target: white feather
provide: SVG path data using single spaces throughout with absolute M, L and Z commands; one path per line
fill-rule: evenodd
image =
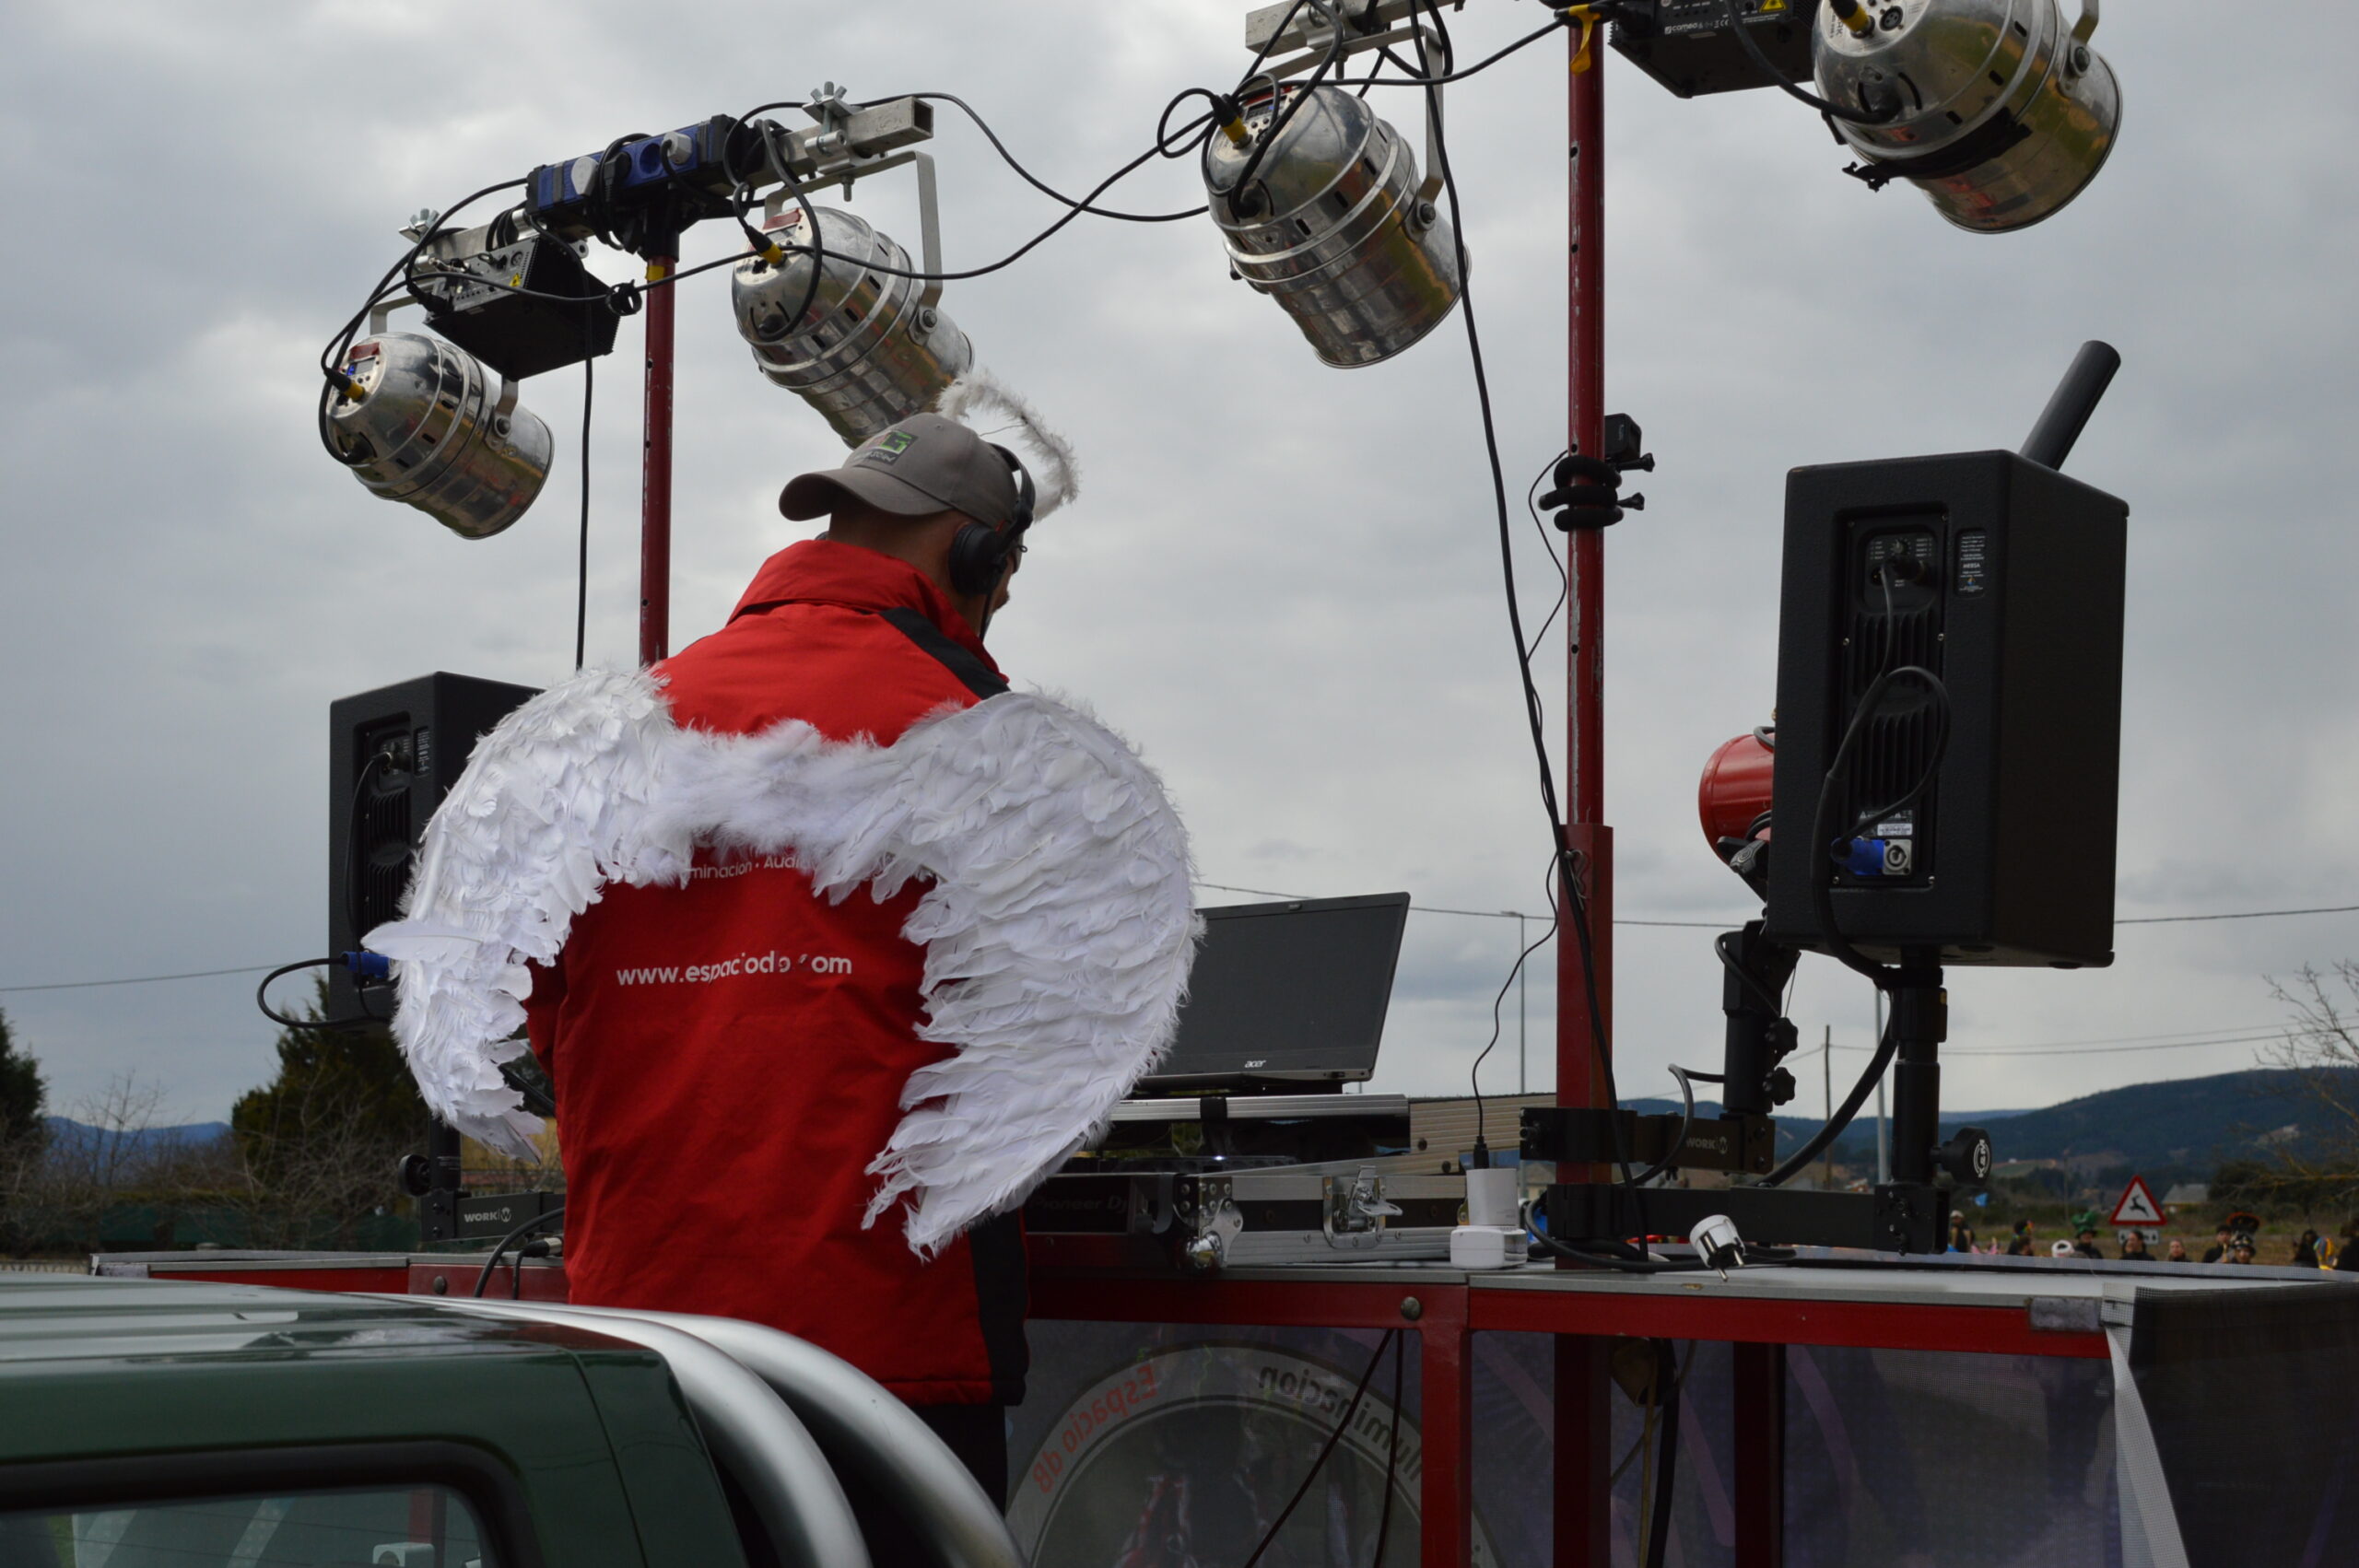
M 647 675 L 589 673 L 534 698 L 488 735 L 431 825 L 403 920 L 369 933 L 368 946 L 395 958 L 401 996 L 393 1028 L 429 1105 L 460 1129 L 518 1153 L 539 1125 L 499 1076 L 498 1064 L 519 1052 L 526 961 L 549 959 L 604 882 L 681 883 L 696 846 L 793 857 L 821 895 L 839 901 L 865 883 L 884 897 L 914 878 L 932 882 L 902 931 L 926 949 L 921 1037 L 952 1047 L 949 1058 L 914 1072 L 899 1096 L 906 1114 L 868 1170 L 881 1178 L 864 1223 L 906 1202 L 909 1245 L 933 1253 L 978 1219 L 1011 1209 L 1089 1135 L 1169 1046 L 1198 933 L 1185 833 L 1158 780 L 1124 743 L 1080 708 L 1035 694 L 1011 694 L 921 720 L 892 746 L 831 743 L 798 720 L 743 738 L 678 729 Z
M 1024 444 L 1029 451 L 1036 489 L 1035 520 L 1047 516 L 1078 497 L 1080 470 L 1071 441 L 1047 427 L 1030 404 L 981 366 L 975 366 L 947 387 L 935 404 L 935 412 L 973 424 L 970 414 L 996 414 L 1016 422 Z

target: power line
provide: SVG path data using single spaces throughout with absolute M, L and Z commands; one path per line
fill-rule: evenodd
M 2359 913 L 2359 905 L 2118 919 L 2113 923 L 2118 926 L 2216 921 L 2350 913 Z M 1743 925 L 1749 917 L 1707 921 L 1674 920 L 1615 917 L 1613 923 L 1618 926 L 1724 930 Z M 1543 919 L 1549 917 L 1510 910 L 1490 911 L 1411 905 L 1414 912 L 1493 919 Z M 1308 895 L 1197 881 L 1193 886 L 1293 901 L 1306 901 Z
M 263 972 L 274 966 L 265 965 L 249 966 L 138 977 L 0 987 L 0 993 L 42 991 L 141 984 Z
M 2215 1047 L 2273 1041 L 2284 1038 L 2285 1031 L 2281 1029 L 2268 1033 L 2205 1039 L 2153 1041 L 2129 1044 L 2098 1042 L 2083 1045 L 1974 1046 L 1945 1047 L 1941 1053 L 1942 1060 L 1953 1060 L 1964 1057 L 2003 1057 L 2097 1054 L 2117 1054 Z M 1872 1054 L 1874 1047 L 1835 1041 L 1830 1048 L 1860 1054 Z M 1789 1059 L 1802 1059 L 1829 1047 L 1813 1047 L 1795 1052 Z
M 272 965 L 252 965 L 147 976 L 2 986 L 0 995 L 145 984 L 265 972 Z M 2116 925 L 2184 923 L 2353 913 L 2359 913 L 2359 905 L 2117 919 Z M 1489 911 L 1412 904 L 1412 912 L 1469 918 L 1539 920 L 1549 917 L 1511 910 Z M 1663 929 L 1727 930 L 1743 922 L 1734 919 L 1720 921 L 1678 921 L 1616 917 L 1614 925 Z M 1308 895 L 1199 881 L 1197 887 L 1297 902 L 1307 901 Z M 2031 1054 L 2047 1051 L 2072 1054 L 2062 1047 L 2025 1047 L 2001 1051 L 1965 1047 L 1962 1054 Z M 2242 1040 L 2189 1041 L 2187 1045 L 2246 1043 Z M 1870 1049 L 1838 1045 L 1839 1049 Z M 2251 1037 L 2260 1039 L 2278 1037 L 2273 1035 Z M 2179 1048 L 2161 1046 L 2150 1048 Z
M 2359 912 L 2359 905 L 2351 906 L 2142 918 L 2117 919 L 2116 925 L 2133 925 L 2227 920 Z
M 2160 1043 L 2072 1047 L 1964 1047 L 1942 1051 L 1943 1059 L 1980 1056 L 2025 1056 L 2132 1053 L 2255 1043 L 2283 1039 L 2283 1030 L 2270 1033 L 2224 1038 Z

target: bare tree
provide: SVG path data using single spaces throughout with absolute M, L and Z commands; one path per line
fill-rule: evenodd
M 168 1211 L 218 1194 L 242 1182 L 218 1144 L 193 1144 L 158 1136 L 163 1088 L 126 1072 L 71 1106 L 64 1124 L 27 1156 L 0 1162 L 0 1210 L 11 1215 L 9 1244 L 17 1253 L 45 1246 L 93 1250 L 99 1246 L 107 1214 L 122 1204 L 143 1200 Z
M 321 1027 L 328 1013 L 324 981 L 317 985 L 302 1027 L 283 1029 L 276 1045 L 279 1071 L 271 1082 L 239 1098 L 231 1111 L 233 1140 L 245 1178 L 244 1216 L 249 1235 L 257 1246 L 356 1246 L 363 1221 L 403 1201 L 393 1173 L 400 1156 L 424 1148 L 429 1118 L 389 1031 L 381 1024 L 356 1027 Z
M 2310 1202 L 2339 1201 L 2359 1188 L 2359 961 L 2343 960 L 2323 972 L 2306 965 L 2289 980 L 2271 979 L 2272 995 L 2290 1011 L 2291 1020 L 2283 1039 L 2261 1051 L 2263 1063 L 2291 1072 L 2283 1093 L 2298 1106 L 2301 1135 L 2273 1141 L 2274 1182 L 2286 1198 Z

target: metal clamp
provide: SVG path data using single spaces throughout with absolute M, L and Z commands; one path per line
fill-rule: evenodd
M 372 337 L 387 332 L 390 316 L 394 311 L 410 308 L 424 309 L 424 302 L 414 296 L 405 296 L 389 302 L 381 301 L 370 309 L 368 319 L 368 332 Z
M 1233 1242 L 1243 1233 L 1243 1218 L 1231 1200 L 1229 1185 L 1225 1181 L 1202 1183 L 1192 1218 L 1192 1233 L 1181 1250 L 1185 1263 L 1198 1271 L 1208 1271 L 1221 1267 Z
M 1331 1246 L 1350 1250 L 1367 1250 L 1380 1245 L 1387 1220 L 1402 1215 L 1402 1209 L 1385 1199 L 1383 1180 L 1372 1166 L 1363 1166 L 1350 1178 L 1332 1175 L 1322 1178 L 1323 1197 L 1322 1229 Z
M 1420 205 L 1430 205 L 1445 188 L 1442 150 L 1445 87 L 1434 85 L 1426 91 L 1424 176 L 1415 194 Z M 1418 22 L 1377 33 L 1353 36 L 1345 41 L 1341 53 L 1344 58 L 1399 41 L 1422 39 L 1438 53 L 1440 41 L 1431 29 Z M 1274 92 L 1277 82 L 1312 69 L 1326 58 L 1326 45 L 1314 37 L 1306 40 L 1311 46 L 1302 53 L 1256 73 L 1253 80 L 1269 80 Z

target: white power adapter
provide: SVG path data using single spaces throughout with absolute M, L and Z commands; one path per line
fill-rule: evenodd
M 1468 1223 L 1453 1229 L 1450 1243 L 1450 1264 L 1456 1268 L 1477 1270 L 1519 1267 L 1526 1261 L 1524 1234 L 1519 1219 L 1516 1166 L 1493 1166 L 1466 1169 Z

